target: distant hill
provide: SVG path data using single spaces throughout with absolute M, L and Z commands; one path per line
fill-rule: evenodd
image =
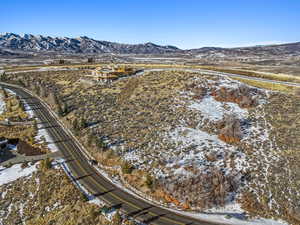
M 300 41 L 295 43 L 291 43 L 275 45 L 265 45 L 249 47 L 229 48 L 203 47 L 205 48 L 192 49 L 184 51 L 185 52 L 202 58 L 217 57 L 215 58 L 229 57 L 233 58 L 238 57 L 257 58 L 260 57 L 264 57 L 293 56 L 300 56 Z
M 162 46 L 151 43 L 139 44 L 123 44 L 105 41 L 100 41 L 96 40 L 86 37 L 71 38 L 65 37 L 54 37 L 38 35 L 26 34 L 21 36 L 17 34 L 11 33 L 7 33 L 0 35 L 0 49 L 19 50 L 34 52 L 47 52 L 76 53 L 103 53 L 136 54 L 157 54 L 170 53 L 180 50 L 176 47 L 172 46 Z

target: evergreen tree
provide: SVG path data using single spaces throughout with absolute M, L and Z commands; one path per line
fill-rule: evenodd
M 97 147 L 103 149 L 103 150 L 106 149 L 107 146 L 106 145 L 102 139 L 100 138 L 101 139 L 97 139 L 96 142 Z
M 147 173 L 145 184 L 146 182 L 146 184 L 148 188 L 152 188 L 153 186 L 153 182 L 154 184 L 152 176 L 148 174 Z
M 19 79 L 18 81 L 18 85 L 21 85 L 19 86 L 25 87 L 25 84 L 22 79 Z
M 122 172 L 125 174 L 131 174 L 134 168 L 130 163 L 126 161 L 126 162 L 123 163 L 122 168 Z
M 89 133 L 87 139 L 87 144 L 90 148 L 91 147 L 94 141 L 94 138 L 93 134 Z
M 79 130 L 78 121 L 76 117 L 73 122 L 73 128 L 76 132 L 77 131 Z
M 47 158 L 43 160 L 42 159 L 41 166 L 42 171 L 45 171 L 51 168 L 52 166 L 52 160 L 48 158 Z
M 67 102 L 63 102 L 62 105 L 62 110 L 65 116 L 68 112 L 68 106 Z
M 60 117 L 62 117 L 64 114 L 63 110 L 60 104 L 58 104 L 57 107 L 57 112 Z
M 6 75 L 5 70 L 0 76 L 0 80 L 3 81 L 7 81 L 7 73 Z
M 48 96 L 47 91 L 45 87 L 41 87 L 41 94 L 40 94 L 42 98 L 46 98 Z
M 80 123 L 80 128 L 82 129 L 87 127 L 87 124 L 85 118 L 81 118 Z
M 40 91 L 40 86 L 39 85 L 35 85 L 35 93 L 39 96 L 40 96 L 41 90 Z

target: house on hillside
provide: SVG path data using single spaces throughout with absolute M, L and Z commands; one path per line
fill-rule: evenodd
M 114 80 L 118 79 L 118 75 L 114 74 L 115 71 L 114 70 L 109 68 L 104 68 L 98 67 L 94 70 L 93 70 L 91 75 L 87 75 L 85 76 L 99 83 L 104 84 L 109 84 Z
M 124 66 L 110 65 L 112 66 L 102 67 L 98 67 L 94 70 L 91 71 L 91 74 L 87 75 L 86 76 L 87 79 L 95 81 L 101 84 L 109 84 L 113 81 L 118 79 L 119 78 L 132 75 L 136 73 L 137 71 L 132 68 Z

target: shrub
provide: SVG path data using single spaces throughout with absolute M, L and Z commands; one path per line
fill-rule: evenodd
M 89 199 L 87 195 L 83 192 L 80 192 L 80 196 L 81 200 L 85 202 L 89 201 Z
M 154 180 L 152 176 L 149 174 L 147 174 L 145 183 L 147 187 L 151 189 L 152 188 L 154 184 Z
M 90 63 L 94 63 L 95 61 L 95 59 L 91 57 L 89 58 L 88 58 L 87 62 Z
M 115 225 L 121 225 L 122 223 L 122 218 L 120 213 L 118 209 L 112 219 L 112 224 Z
M 57 107 L 57 113 L 61 118 L 64 114 L 63 110 L 60 104 L 58 104 Z
M 87 137 L 87 144 L 90 148 L 93 144 L 94 142 L 94 135 L 90 133 L 89 133 Z
M 52 165 L 52 160 L 49 158 L 42 160 L 41 163 L 41 170 L 44 171 L 51 169 Z
M 101 139 L 96 139 L 96 146 L 101 149 L 104 150 L 108 147 L 107 146 L 105 142 L 100 138 Z
M 79 126 L 77 118 L 76 117 L 73 121 L 72 126 L 74 131 L 78 131 L 79 130 Z
M 236 89 L 232 89 L 224 87 L 222 87 L 218 90 L 213 92 L 212 95 L 216 97 L 214 98 L 218 101 L 229 102 L 233 102 L 238 103 L 240 107 L 244 108 L 249 107 L 254 107 L 257 105 L 257 101 L 254 97 L 255 95 L 258 91 L 257 89 L 251 88 L 247 85 L 241 84 Z
M 7 77 L 8 79 L 6 72 L 5 74 L 5 70 L 1 75 L 0 73 L 0 81 L 7 81 Z
M 296 88 L 294 92 L 294 94 L 298 97 L 300 97 L 300 88 Z
M 91 208 L 89 211 L 89 213 L 90 217 L 94 220 L 97 218 L 100 213 L 96 208 Z
M 125 174 L 131 174 L 134 168 L 130 163 L 126 161 L 126 163 L 125 161 L 122 165 L 122 172 Z
M 194 94 L 195 94 L 194 98 L 199 99 L 201 100 L 207 93 L 207 89 L 204 87 L 199 87 L 194 89 Z
M 80 123 L 79 125 L 80 129 L 86 128 L 87 127 L 87 123 L 85 119 L 86 118 L 81 118 Z
M 225 127 L 220 130 L 219 138 L 224 141 L 228 143 L 232 143 L 239 142 L 242 137 L 242 134 L 240 121 L 237 117 L 236 115 L 226 115 L 224 119 Z
M 62 107 L 62 111 L 63 115 L 64 115 L 68 114 L 69 110 L 69 106 L 68 106 L 67 102 L 63 102 L 62 105 L 61 109 Z

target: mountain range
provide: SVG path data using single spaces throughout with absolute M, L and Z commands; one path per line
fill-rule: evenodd
M 249 47 L 231 48 L 206 47 L 194 49 L 186 50 L 179 49 L 178 47 L 169 45 L 163 46 L 154 44 L 150 42 L 142 44 L 125 44 L 113 42 L 96 40 L 85 36 L 76 38 L 60 37 L 54 37 L 28 34 L 20 35 L 12 33 L 5 33 L 0 35 L 0 55 L 13 55 L 22 52 L 33 52 L 37 53 L 50 52 L 66 54 L 99 54 L 103 53 L 126 54 L 171 54 L 175 53 L 195 56 L 201 58 L 205 58 L 216 57 L 220 58 L 227 57 L 260 57 L 271 56 L 269 57 L 278 56 L 300 56 L 300 42 L 276 45 L 266 45 Z
M 139 44 L 124 44 L 112 42 L 95 40 L 91 38 L 85 36 L 76 38 L 60 37 L 54 37 L 28 34 L 20 35 L 12 33 L 6 33 L 1 35 L 0 36 L 0 49 L 7 50 L 18 50 L 40 52 L 50 51 L 50 52 L 73 53 L 105 53 L 128 54 L 158 54 L 169 53 L 174 52 L 180 50 L 176 47 L 172 46 L 162 46 L 151 43 Z

